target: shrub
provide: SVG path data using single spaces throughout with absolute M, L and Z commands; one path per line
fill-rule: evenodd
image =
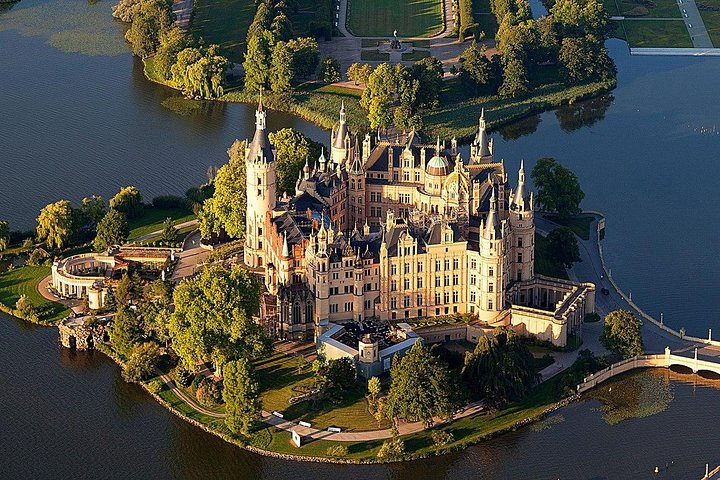
M 149 391 L 156 394 L 160 392 L 162 390 L 164 383 L 161 379 L 157 378 L 151 380 L 147 383 L 147 387 Z
M 33 250 L 28 259 L 28 264 L 34 266 L 38 266 L 44 264 L 47 258 L 47 254 L 41 249 L 38 248 Z
M 34 314 L 34 308 L 27 296 L 23 294 L 19 298 L 16 303 L 16 309 L 20 314 L 21 318 L 27 318 Z
M 148 342 L 133 347 L 123 372 L 123 376 L 126 381 L 133 382 L 140 382 L 146 380 L 154 375 L 156 366 L 161 355 L 160 347 L 156 344 L 152 342 Z
M 191 211 L 192 207 L 191 202 L 186 198 L 174 195 L 165 195 L 161 196 L 157 196 L 152 199 L 152 203 L 153 207 L 158 208 L 165 208 L 182 209 L 187 211 Z
M 475 35 L 479 33 L 480 25 L 474 21 L 473 8 L 473 4 L 472 0 L 459 0 L 459 22 L 460 26 L 459 35 L 459 39 L 464 39 L 469 32 Z
M 175 379 L 176 383 L 182 387 L 186 388 L 192 384 L 194 379 L 192 373 L 190 372 L 180 365 L 178 365 L 175 370 Z
M 431 435 L 433 442 L 436 447 L 439 447 L 447 445 L 455 439 L 451 433 L 441 430 L 432 430 Z
M 343 445 L 333 445 L 335 446 L 328 447 L 326 451 L 326 455 L 332 457 L 342 457 L 347 456 L 348 452 L 347 446 Z
M 197 388 L 196 395 L 197 400 L 202 404 L 206 406 L 216 406 L 222 403 L 222 383 L 205 377 L 199 384 Z
M 383 443 L 377 454 L 377 458 L 384 460 L 390 461 L 395 460 L 400 460 L 405 454 L 405 450 L 404 441 L 398 437 L 394 437 L 384 442 Z

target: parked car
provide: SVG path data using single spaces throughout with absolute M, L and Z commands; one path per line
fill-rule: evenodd
M 604 295 L 609 295 L 609 291 L 608 289 L 603 287 L 602 289 L 601 287 L 601 293 Z

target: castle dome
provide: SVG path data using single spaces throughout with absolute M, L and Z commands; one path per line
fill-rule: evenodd
M 431 158 L 427 165 L 426 169 L 426 173 L 430 175 L 439 176 L 443 176 L 448 175 L 449 165 L 446 159 L 438 154 L 437 154 Z

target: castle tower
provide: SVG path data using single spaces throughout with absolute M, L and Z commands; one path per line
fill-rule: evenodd
M 503 262 L 504 254 L 503 241 L 504 229 L 497 208 L 497 199 L 493 185 L 490 202 L 490 209 L 485 221 L 481 221 L 479 241 L 479 266 L 480 289 L 478 301 L 478 313 L 480 320 L 491 321 L 502 311 L 504 301 Z
M 493 161 L 493 140 L 488 138 L 486 127 L 486 123 L 484 115 L 484 107 L 481 112 L 478 131 L 470 147 L 471 151 L 471 163 L 479 163 L 483 161 L 489 163 Z
M 510 281 L 523 281 L 532 278 L 534 274 L 534 239 L 535 229 L 534 222 L 533 199 L 532 193 L 526 195 L 524 161 L 521 161 L 518 184 L 513 196 L 510 200 L 509 213 L 509 219 L 511 227 L 510 244 Z
M 360 254 L 360 250 L 358 248 L 354 264 L 354 270 L 353 274 L 354 278 L 353 293 L 353 304 L 354 320 L 361 321 L 365 319 L 363 281 L 363 262 Z
M 247 266 L 258 268 L 264 267 L 266 259 L 265 250 L 267 245 L 265 227 L 265 214 L 275 208 L 277 198 L 276 193 L 276 179 L 275 150 L 271 144 L 266 129 L 266 113 L 263 108 L 261 95 L 256 112 L 256 129 L 252 141 L 247 145 L 245 153 L 246 161 L 247 208 L 246 213 L 246 235 L 244 253 L 244 260 Z
M 331 134 L 331 142 L 330 161 L 337 165 L 341 165 L 346 162 L 349 158 L 351 144 L 350 141 L 351 139 L 350 132 L 347 126 L 345 109 L 343 100 L 341 107 L 339 117 L 339 124 L 336 131 L 335 129 Z
M 359 143 L 355 140 L 354 147 L 352 164 L 348 170 L 349 196 L 349 224 L 354 225 L 361 224 L 365 219 L 365 173 L 360 155 Z

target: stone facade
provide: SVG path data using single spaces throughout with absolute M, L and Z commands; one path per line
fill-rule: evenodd
M 520 164 L 518 182 L 514 189 L 508 184 L 504 162 L 495 160 L 492 140 L 488 138 L 483 111 L 467 161 L 460 156 L 455 139 L 424 144 L 418 132 L 368 135 L 361 141 L 351 135 L 341 109 L 339 126 L 331 133 L 330 160 L 323 155 L 311 166 L 307 161 L 290 196 L 286 191 L 278 200 L 275 188 L 275 152 L 265 133 L 265 112 L 260 105 L 256 114 L 256 133 L 247 150 L 248 200 L 245 264 L 263 273 L 270 300 L 277 303 L 275 318 L 267 319 L 271 333 L 278 338 L 312 338 L 321 324 L 378 319 L 390 322 L 452 314 L 473 314 L 482 325 L 511 325 L 523 333 L 537 335 L 563 346 L 569 332 L 576 331 L 585 314 L 594 310 L 594 286 L 536 277 L 534 270 L 534 221 L 533 194 L 526 189 L 524 165 Z

